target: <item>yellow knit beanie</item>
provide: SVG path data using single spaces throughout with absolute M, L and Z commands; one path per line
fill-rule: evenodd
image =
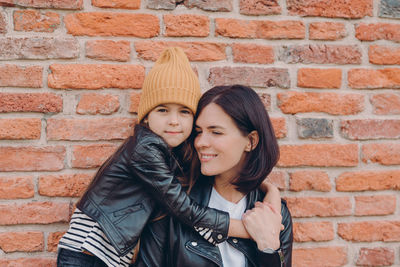
M 139 122 L 155 107 L 161 104 L 173 103 L 183 105 L 191 109 L 194 114 L 196 112 L 198 101 L 201 95 L 200 85 L 198 78 L 191 68 L 189 61 L 182 49 L 178 47 L 169 47 L 163 51 L 153 67 L 146 76 L 143 84 L 138 111 L 138 118 Z

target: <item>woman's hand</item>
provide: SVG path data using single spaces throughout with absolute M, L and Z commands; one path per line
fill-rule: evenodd
M 242 218 L 243 223 L 247 231 L 251 237 L 257 244 L 259 250 L 263 250 L 267 248 L 271 248 L 275 250 L 280 247 L 280 238 L 279 240 L 282 219 L 281 214 L 276 211 L 273 206 L 268 203 L 262 202 L 256 202 L 254 208 L 245 212 Z

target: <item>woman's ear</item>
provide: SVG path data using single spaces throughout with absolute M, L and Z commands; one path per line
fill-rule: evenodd
M 248 137 L 249 141 L 245 148 L 245 151 L 248 152 L 253 151 L 251 150 L 255 149 L 258 144 L 259 140 L 259 136 L 257 131 L 254 130 L 248 134 Z

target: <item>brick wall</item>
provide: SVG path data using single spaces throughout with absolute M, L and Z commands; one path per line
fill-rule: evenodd
M 258 91 L 270 113 L 281 148 L 281 158 L 270 178 L 282 189 L 282 194 L 287 200 L 294 219 L 294 266 L 400 266 L 400 91 L 400 2 L 388 0 L 222 0 L 216 1 L 184 0 L 176 4 L 173 0 L 0 0 L 0 266 L 54 266 L 58 239 L 66 229 L 74 204 L 89 182 L 96 169 L 132 131 L 144 76 L 164 47 L 174 45 L 185 50 L 200 78 L 203 92 L 214 85 L 240 83 L 249 85 Z

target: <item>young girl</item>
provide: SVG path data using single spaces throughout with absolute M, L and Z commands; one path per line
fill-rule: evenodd
M 227 239 L 228 234 L 239 236 L 248 236 L 240 221 L 231 221 L 231 227 L 228 213 L 201 206 L 191 200 L 183 190 L 175 174 L 182 177 L 187 175 L 187 168 L 194 153 L 186 140 L 192 132 L 193 118 L 201 92 L 199 83 L 184 52 L 178 48 L 168 48 L 161 55 L 144 81 L 138 114 L 139 124 L 135 126 L 134 135 L 126 139 L 116 152 L 102 165 L 84 194 L 77 204 L 77 208 L 72 216 L 69 229 L 59 242 L 58 266 L 103 266 L 129 266 L 134 255 L 133 248 L 137 245 L 139 237 L 156 205 L 160 205 L 182 222 L 196 230 L 201 236 L 214 245 Z M 269 194 L 276 202 L 279 198 L 279 191 L 265 187 L 273 193 Z

